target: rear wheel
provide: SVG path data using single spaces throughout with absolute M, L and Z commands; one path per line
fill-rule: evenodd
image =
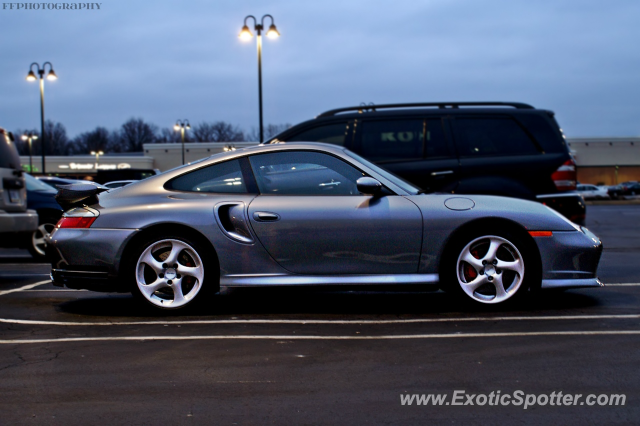
M 160 238 L 151 238 L 140 244 L 134 254 L 135 261 L 129 269 L 128 274 L 133 277 L 132 293 L 157 308 L 169 310 L 181 309 L 198 304 L 210 293 L 205 281 L 218 275 L 216 264 L 198 243 L 189 239 L 177 236 Z
M 54 229 L 59 218 L 56 218 L 52 216 L 44 216 L 39 218 L 39 227 L 32 233 L 31 238 L 27 247 L 33 258 L 37 260 L 44 260 L 45 258 L 46 243 L 45 238 L 49 236 Z
M 470 233 L 454 242 L 443 265 L 443 277 L 447 287 L 462 296 L 477 303 L 488 304 L 501 304 L 519 297 L 527 292 L 539 275 L 540 270 L 530 244 L 522 238 L 512 233 L 496 230 L 487 230 Z

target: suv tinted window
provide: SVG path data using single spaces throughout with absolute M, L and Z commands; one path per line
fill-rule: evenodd
M 165 186 L 166 189 L 195 192 L 222 193 L 246 193 L 247 189 L 243 177 L 238 159 L 216 164 L 193 171 L 180 176 L 168 182 Z
M 423 119 L 410 119 L 408 120 L 388 120 L 366 121 L 362 122 L 361 137 L 361 147 L 360 151 L 363 156 L 373 161 L 414 158 L 422 158 L 424 155 L 424 129 L 425 123 Z
M 304 151 L 283 151 L 275 153 L 256 155 L 249 158 L 261 193 L 275 195 L 360 195 L 356 183 L 357 179 L 365 175 L 363 173 L 339 159 L 323 153 Z
M 457 145 L 459 155 L 463 157 L 476 156 L 491 156 L 535 154 L 539 153 L 533 142 L 521 127 L 513 120 L 509 118 L 459 118 L 455 120 L 458 131 Z
M 346 121 L 341 123 L 328 124 L 321 126 L 315 127 L 304 131 L 286 140 L 290 141 L 308 141 L 329 143 L 343 146 L 345 142 L 345 137 L 347 129 Z

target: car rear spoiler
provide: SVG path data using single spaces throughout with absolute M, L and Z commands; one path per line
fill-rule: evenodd
M 98 202 L 97 195 L 110 189 L 101 185 L 77 183 L 79 184 L 75 184 L 63 185 L 56 185 L 59 190 L 55 197 L 55 198 L 58 203 L 65 211 L 77 206 L 94 204 Z

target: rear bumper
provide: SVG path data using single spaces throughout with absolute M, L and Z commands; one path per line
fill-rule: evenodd
M 120 285 L 116 279 L 109 276 L 108 272 L 100 271 L 76 270 L 56 269 L 52 269 L 50 276 L 54 286 L 65 287 L 72 289 L 83 289 L 101 292 L 127 292 L 128 290 Z
M 27 248 L 30 242 L 33 232 L 37 229 L 38 223 L 38 216 L 36 210 L 28 210 L 16 213 L 0 210 L 0 247 L 12 248 L 16 247 L 21 248 Z
M 0 209 L 0 235 L 25 232 L 32 232 L 36 230 L 38 226 L 38 216 L 36 210 L 27 210 L 23 212 L 10 213 Z
M 49 236 L 46 254 L 52 265 L 51 278 L 54 285 L 67 287 L 73 289 L 84 289 L 103 292 L 125 292 L 129 291 L 125 283 L 118 279 L 120 259 L 126 243 L 136 231 L 132 229 L 81 229 L 61 228 L 56 230 Z

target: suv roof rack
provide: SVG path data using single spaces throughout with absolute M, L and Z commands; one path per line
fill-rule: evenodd
M 524 103 L 508 102 L 435 102 L 433 103 L 415 103 L 393 104 L 384 104 L 376 105 L 372 104 L 341 108 L 330 110 L 319 114 L 316 118 L 331 116 L 344 112 L 355 111 L 361 113 L 369 111 L 375 111 L 379 109 L 407 108 L 428 107 L 436 107 L 441 109 L 450 108 L 456 109 L 462 106 L 506 106 L 513 107 L 517 109 L 536 109 L 532 106 Z

